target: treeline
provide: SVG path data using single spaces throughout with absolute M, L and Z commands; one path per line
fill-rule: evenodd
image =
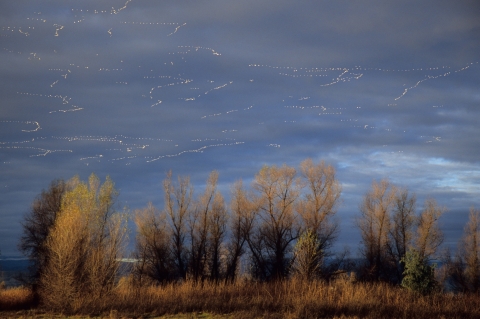
M 329 256 L 329 250 L 337 234 L 338 227 L 333 219 L 339 202 L 341 187 L 335 176 L 334 168 L 322 162 L 315 165 L 310 159 L 300 164 L 300 175 L 295 168 L 284 165 L 280 167 L 263 167 L 256 176 L 251 189 L 246 189 L 240 181 L 232 187 L 230 204 L 226 205 L 223 197 L 217 189 L 218 172 L 212 172 L 208 178 L 204 192 L 195 199 L 193 189 L 187 177 L 179 177 L 175 182 L 170 172 L 163 183 L 165 195 L 165 207 L 163 211 L 156 210 L 153 206 L 135 212 L 135 222 L 137 226 L 135 258 L 139 260 L 134 270 L 134 274 L 140 280 L 152 280 L 160 282 L 190 278 L 195 281 L 208 279 L 213 281 L 226 280 L 232 282 L 237 278 L 241 259 L 248 259 L 248 274 L 257 280 L 267 280 L 284 278 L 288 276 L 292 266 L 299 271 L 303 271 L 298 263 L 293 262 L 295 241 L 304 233 L 309 233 L 315 241 L 315 262 L 320 276 L 325 257 Z
M 75 310 L 108 296 L 118 284 L 122 257 L 133 257 L 135 261 L 126 280 L 131 288 L 185 282 L 235 283 L 240 278 L 254 282 L 271 282 L 293 277 L 305 280 L 328 280 L 342 271 L 354 272 L 358 281 L 379 281 L 398 284 L 425 294 L 442 289 L 439 283 L 448 283 L 450 288 L 460 291 L 478 292 L 480 287 L 480 211 L 472 209 L 464 236 L 455 255 L 444 254 L 445 267 L 435 273 L 431 260 L 439 258 L 439 247 L 444 239 L 437 220 L 445 210 L 432 199 L 427 200 L 422 211 L 417 214 L 415 195 L 384 180 L 374 183 L 363 199 L 355 222 L 362 235 L 360 262 L 353 262 L 342 254 L 333 255 L 332 248 L 339 230 L 335 217 L 340 200 L 341 186 L 335 175 L 335 169 L 323 161 L 316 163 L 309 159 L 300 164 L 298 169 L 288 166 L 265 166 L 255 176 L 253 183 L 248 188 L 239 181 L 231 187 L 230 203 L 226 203 L 217 187 L 218 173 L 214 171 L 209 176 L 202 194 L 196 195 L 188 177 L 174 177 L 170 171 L 163 182 L 165 207 L 160 210 L 150 204 L 132 214 L 136 227 L 134 256 L 124 256 L 129 232 L 127 228 L 129 212 L 115 210 L 115 201 L 118 195 L 113 183 L 108 177 L 103 185 L 93 173 L 87 182 L 81 182 L 77 176 L 68 181 L 56 180 L 34 200 L 31 210 L 25 217 L 19 248 L 32 262 L 30 277 L 23 279 L 31 284 L 34 292 L 44 306 L 50 309 L 64 311 Z

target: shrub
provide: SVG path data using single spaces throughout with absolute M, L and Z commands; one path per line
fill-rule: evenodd
M 319 243 L 317 236 L 312 231 L 306 231 L 300 236 L 295 246 L 294 251 L 294 259 L 292 265 L 292 270 L 293 274 L 299 276 L 303 279 L 309 280 L 314 278 L 320 269 L 321 253 L 318 249 Z
M 435 264 L 429 266 L 428 260 L 424 257 L 422 257 L 418 251 L 414 250 L 409 250 L 406 254 L 402 261 L 405 265 L 404 277 L 402 281 L 401 285 L 406 288 L 420 293 L 425 295 L 433 292 L 437 285 L 434 275 Z

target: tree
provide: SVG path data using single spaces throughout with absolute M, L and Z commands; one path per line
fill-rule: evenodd
M 244 246 L 247 239 L 250 238 L 254 224 L 256 212 L 253 204 L 249 199 L 248 195 L 243 187 L 242 181 L 237 181 L 233 187 L 232 192 L 232 199 L 230 205 L 230 212 L 231 214 L 229 227 L 230 231 L 230 240 L 227 245 L 227 254 L 226 277 L 227 281 L 234 282 L 237 276 L 240 260 L 245 252 Z
M 59 214 L 46 240 L 45 246 L 48 251 L 49 260 L 40 276 L 40 297 L 44 305 L 53 310 L 74 311 L 81 307 L 94 306 L 95 302 L 111 292 L 116 281 L 126 238 L 126 220 L 124 215 L 116 212 L 113 206 L 117 195 L 113 182 L 108 177 L 102 186 L 98 178 L 92 173 L 87 183 L 81 182 L 77 176 L 68 182 L 72 188 L 64 194 Z
M 335 176 L 335 171 L 334 167 L 330 165 L 326 165 L 324 160 L 315 165 L 311 159 L 307 159 L 300 164 L 300 168 L 304 185 L 307 190 L 303 198 L 298 201 L 297 210 L 301 220 L 303 232 L 306 234 L 307 238 L 313 239 L 317 246 L 314 256 L 311 256 L 312 260 L 316 260 L 318 263 L 316 270 L 320 271 L 325 257 L 329 255 L 328 251 L 336 237 L 338 232 L 338 223 L 331 220 L 336 213 L 341 193 L 341 186 Z
M 355 222 L 361 231 L 363 249 L 362 252 L 365 258 L 365 278 L 372 280 L 388 280 L 391 273 L 392 264 L 388 254 L 389 246 L 390 218 L 395 200 L 396 190 L 395 186 L 386 180 L 383 180 L 378 183 L 374 181 L 371 190 L 367 192 L 360 207 L 360 215 Z
M 416 221 L 415 211 L 416 199 L 416 195 L 410 195 L 407 189 L 399 190 L 395 198 L 392 216 L 392 220 L 390 232 L 390 254 L 391 254 L 395 264 L 398 265 L 396 277 L 397 277 L 397 282 L 401 282 L 404 271 L 404 264 L 402 260 L 405 256 L 408 249 L 412 246 L 414 238 L 414 229 Z
M 178 177 L 178 181 L 175 186 L 172 180 L 172 172 L 169 171 L 166 178 L 163 182 L 164 191 L 165 193 L 165 211 L 170 220 L 170 224 L 172 231 L 172 252 L 175 264 L 176 272 L 178 278 L 185 279 L 187 270 L 187 253 L 185 243 L 187 232 L 187 222 L 191 206 L 193 194 L 193 188 L 188 177 Z
M 454 261 L 449 260 L 448 271 L 450 279 L 450 282 L 455 290 L 478 293 L 480 292 L 480 210 L 473 208 L 470 209 L 469 219 L 464 229 L 464 234 L 458 245 L 458 250 Z
M 282 167 L 270 166 L 272 167 L 265 166 L 256 174 L 253 187 L 256 192 L 256 197 L 255 201 L 258 211 L 256 228 L 253 233 L 248 239 L 248 244 L 252 255 L 253 267 L 253 272 L 256 277 L 262 279 L 279 279 L 285 277 L 288 271 L 289 257 L 292 242 L 298 237 L 298 227 L 296 227 L 295 209 L 295 202 L 299 195 L 299 182 L 296 176 L 296 170 L 284 164 Z
M 416 198 L 414 194 L 410 195 L 407 189 L 398 189 L 386 180 L 380 182 L 372 184 L 372 190 L 367 193 L 360 208 L 361 213 L 357 221 L 357 225 L 360 229 L 362 237 L 363 253 L 366 262 L 364 270 L 367 279 L 386 280 L 395 283 L 401 282 L 405 271 L 404 259 L 407 251 L 414 249 L 419 255 L 421 260 L 430 261 L 435 255 L 443 240 L 443 236 L 438 224 L 439 219 L 445 209 L 438 206 L 435 200 L 431 199 L 426 200 L 424 208 L 417 218 L 415 214 Z
M 194 281 L 203 280 L 205 276 L 206 269 L 208 264 L 208 260 L 207 254 L 210 248 L 210 243 L 209 239 L 211 232 L 211 223 L 213 207 L 215 203 L 215 199 L 223 201 L 223 198 L 219 198 L 217 194 L 216 186 L 218 178 L 218 173 L 214 170 L 209 176 L 204 194 L 200 198 L 196 204 L 189 217 L 189 222 L 188 224 L 190 237 L 189 266 L 189 271 Z
M 209 251 L 208 258 L 209 256 L 210 279 L 216 282 L 220 280 L 223 275 L 222 272 L 222 251 L 228 220 L 227 211 L 223 197 L 218 191 L 214 196 L 211 211 L 209 218 L 210 233 L 209 240 Z
M 414 243 L 415 247 L 422 258 L 430 259 L 433 258 L 436 253 L 438 248 L 443 242 L 443 234 L 438 224 L 439 220 L 445 209 L 439 206 L 434 199 L 428 199 L 425 201 L 424 208 L 418 218 L 418 223 L 416 237 Z
M 465 228 L 461 246 L 459 251 L 463 258 L 465 266 L 465 274 L 468 290 L 474 292 L 480 292 L 480 211 L 473 208 L 471 208 L 468 222 Z
M 171 246 L 171 231 L 167 226 L 165 212 L 158 211 L 150 202 L 147 207 L 135 212 L 135 223 L 137 228 L 135 257 L 137 261 L 134 268 L 134 273 L 138 278 L 138 284 L 141 286 L 145 278 L 147 282 L 152 281 L 159 283 L 175 280 L 176 272 Z
M 28 283 L 32 284 L 35 290 L 40 276 L 49 260 L 49 250 L 44 246 L 47 239 L 59 214 L 63 197 L 68 188 L 67 184 L 62 180 L 53 180 L 47 190 L 43 190 L 34 200 L 29 213 L 24 218 L 22 223 L 23 233 L 18 246 L 19 250 L 31 261 L 29 278 L 24 278 Z

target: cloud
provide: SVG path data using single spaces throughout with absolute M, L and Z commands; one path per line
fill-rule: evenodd
M 433 196 L 457 212 L 467 212 L 478 196 L 478 125 L 479 37 L 478 5 L 466 1 L 280 1 L 246 1 L 235 3 L 214 0 L 189 2 L 175 1 L 112 1 L 86 1 L 15 4 L 0 3 L 1 27 L 0 76 L 2 80 L 0 108 L 0 187 L 1 223 L 9 232 L 7 238 L 19 238 L 19 223 L 34 197 L 54 178 L 68 179 L 78 173 L 84 180 L 92 171 L 102 176 L 111 175 L 122 193 L 119 199 L 133 210 L 152 200 L 159 208 L 163 205 L 161 182 L 168 170 L 181 175 L 190 175 L 199 192 L 210 171 L 219 170 L 223 190 L 240 177 L 249 182 L 263 165 L 297 165 L 305 158 L 324 159 L 337 167 L 339 180 L 344 184 L 343 205 L 340 211 L 343 243 L 356 242 L 351 222 L 360 201 L 373 179 L 390 178 L 394 183 L 408 187 L 422 198 Z M 1 252 L 16 252 L 12 240 L 2 241 Z

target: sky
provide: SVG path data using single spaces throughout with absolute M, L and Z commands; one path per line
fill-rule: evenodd
M 98 0 L 0 1 L 0 250 L 3 255 L 15 255 L 23 218 L 35 197 L 55 179 L 68 179 L 78 174 L 84 181 L 94 172 L 103 180 L 109 174 L 119 191 L 118 205 L 128 207 L 131 212 L 150 203 L 163 209 L 162 181 L 169 170 L 175 175 L 189 176 L 197 194 L 201 193 L 208 175 L 214 170 L 219 171 L 219 189 L 228 200 L 231 185 L 240 178 L 248 185 L 263 165 L 288 165 L 297 167 L 303 159 L 323 160 L 334 166 L 343 189 L 337 216 L 341 231 L 335 247 L 358 251 L 360 236 L 354 224 L 362 198 L 374 181 L 385 179 L 416 194 L 418 212 L 426 198 L 433 198 L 447 210 L 440 221 L 447 245 L 455 245 L 461 235 L 471 206 L 480 207 L 480 2 L 471 0 L 254 0 L 232 1 L 210 0 Z

